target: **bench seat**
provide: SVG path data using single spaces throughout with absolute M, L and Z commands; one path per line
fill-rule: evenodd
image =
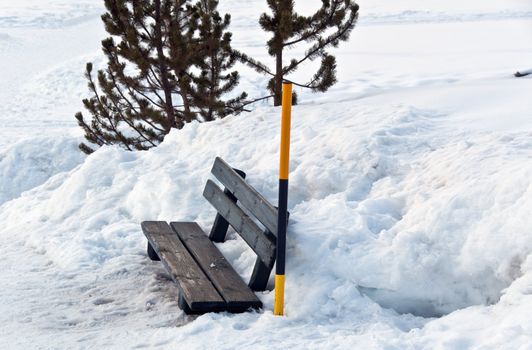
M 162 221 L 146 221 L 141 224 L 144 234 L 167 270 L 177 285 L 180 293 L 179 306 L 190 314 L 198 314 L 225 311 L 236 313 L 261 308 L 263 304 L 245 283 L 198 225 L 193 222 L 173 222 L 169 224 Z

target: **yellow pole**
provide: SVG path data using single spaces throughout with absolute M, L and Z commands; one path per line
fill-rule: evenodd
M 289 172 L 290 136 L 291 120 L 292 94 L 292 83 L 283 83 L 282 110 L 281 136 L 280 157 L 279 187 L 277 245 L 276 267 L 275 286 L 274 315 L 280 316 L 284 315 L 284 302 L 286 239 L 287 221 L 288 180 Z

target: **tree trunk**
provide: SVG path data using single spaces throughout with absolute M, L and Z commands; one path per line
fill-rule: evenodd
M 218 79 L 218 75 L 215 69 L 217 66 L 217 60 L 216 55 L 213 49 L 214 45 L 213 41 L 214 40 L 210 39 L 209 47 L 210 51 L 210 65 L 211 63 L 210 72 L 210 83 L 209 92 L 207 98 L 208 101 L 207 106 L 208 109 L 205 117 L 205 121 L 214 121 L 214 114 L 216 106 L 215 107 L 216 101 L 215 90 L 217 85 Z
M 274 79 L 274 92 L 273 90 L 274 98 L 274 106 L 278 106 L 282 105 L 282 90 L 283 74 L 282 69 L 283 71 L 283 47 L 281 46 L 278 51 L 276 57 L 276 73 Z
M 191 111 L 190 102 L 188 94 L 188 90 L 186 82 L 184 81 L 184 77 L 181 76 L 179 79 L 180 83 L 180 94 L 182 98 L 183 102 L 184 114 L 185 123 L 190 123 L 194 118 L 193 119 L 193 114 Z
M 161 27 L 162 23 L 161 14 L 161 7 L 160 0 L 155 0 L 155 27 L 154 25 L 156 39 L 158 67 L 161 75 L 160 77 L 165 99 L 164 104 L 165 109 L 168 119 L 168 124 L 166 127 L 168 132 L 177 125 L 176 120 L 172 97 L 172 89 L 169 82 L 168 75 L 168 68 L 165 62 L 165 57 L 163 48 L 163 44 Z

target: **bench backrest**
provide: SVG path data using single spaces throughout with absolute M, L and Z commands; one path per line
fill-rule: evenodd
M 208 180 L 203 195 L 215 208 L 223 219 L 227 221 L 253 250 L 264 267 L 270 270 L 275 263 L 277 223 L 277 209 L 270 204 L 265 198 L 246 182 L 243 176 L 217 156 L 212 169 L 212 174 L 225 186 L 225 190 L 220 189 L 212 180 Z M 252 217 L 259 221 L 265 228 L 259 227 Z M 219 222 L 218 218 L 212 230 L 216 231 Z M 242 208 L 246 209 L 245 213 Z M 251 214 L 251 218 L 247 213 Z

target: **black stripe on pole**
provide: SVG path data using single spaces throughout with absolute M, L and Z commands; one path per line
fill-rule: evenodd
M 277 244 L 276 275 L 285 275 L 285 260 L 286 242 L 287 220 L 287 212 L 288 190 L 288 179 L 280 179 L 279 182 L 278 219 L 278 223 Z

